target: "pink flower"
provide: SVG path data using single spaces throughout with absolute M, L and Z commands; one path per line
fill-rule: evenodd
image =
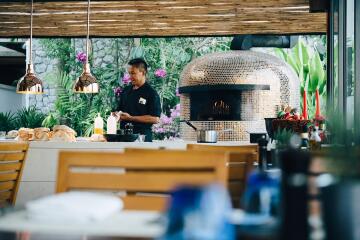
M 176 112 L 175 111 L 171 111 L 170 117 L 172 118 L 176 118 Z
M 181 96 L 179 92 L 179 90 L 180 89 L 176 88 L 176 96 L 179 97 Z
M 84 64 L 85 62 L 86 64 L 86 54 L 82 52 L 78 52 L 76 55 L 76 57 L 77 61 L 78 61 Z
M 129 74 L 127 73 L 125 73 L 122 79 L 122 82 L 125 84 L 129 84 L 131 82 L 131 78 Z
M 175 108 L 177 111 L 180 111 L 180 104 L 177 104 Z
M 180 117 L 180 112 L 176 111 L 171 111 L 171 116 L 170 114 L 171 118 L 175 118 Z
M 167 74 L 166 70 L 164 69 L 163 69 L 159 68 L 161 69 L 157 69 L 154 74 L 156 77 L 161 78 L 165 78 Z
M 122 92 L 122 88 L 120 87 L 116 87 L 115 89 L 114 87 L 114 92 L 116 96 L 120 96 L 120 95 Z
M 160 121 L 161 123 L 165 125 L 173 123 L 172 122 L 172 118 L 165 116 L 167 115 L 161 114 Z
M 157 131 L 159 133 L 164 133 L 164 128 L 158 128 Z

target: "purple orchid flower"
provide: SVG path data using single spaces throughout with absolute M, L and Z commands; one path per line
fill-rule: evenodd
M 127 73 L 125 73 L 122 79 L 122 82 L 125 84 L 129 84 L 131 82 L 131 78 L 129 74 Z
M 160 69 L 162 68 L 155 70 L 154 75 L 159 78 L 165 78 L 167 74 L 166 70 L 164 69 Z
M 81 62 L 83 64 L 87 63 L 86 62 L 86 54 L 83 52 L 78 52 L 76 55 L 76 57 L 77 61 Z
M 161 123 L 165 125 L 173 123 L 172 122 L 172 118 L 171 117 L 167 117 L 165 114 L 161 114 L 160 121 Z
M 115 89 L 114 87 L 114 92 L 116 96 L 120 96 L 122 92 L 122 88 L 120 87 L 116 87 Z

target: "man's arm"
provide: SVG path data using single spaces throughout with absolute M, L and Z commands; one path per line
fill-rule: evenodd
M 155 124 L 159 123 L 159 117 L 155 116 L 148 115 L 136 116 L 131 116 L 130 114 L 126 113 L 121 113 L 120 118 L 121 120 L 128 121 L 144 123 Z

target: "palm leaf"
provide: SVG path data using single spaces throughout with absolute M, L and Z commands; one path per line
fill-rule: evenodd
M 0 131 L 4 131 L 7 132 L 14 129 L 15 127 L 15 115 L 13 113 L 9 112 L 0 112 Z
M 23 108 L 19 110 L 16 114 L 16 118 L 15 123 L 16 121 L 16 126 L 20 127 L 31 128 L 37 128 L 42 126 L 42 123 L 45 118 L 45 114 L 44 114 L 38 110 L 35 106 L 34 106 L 27 108 Z

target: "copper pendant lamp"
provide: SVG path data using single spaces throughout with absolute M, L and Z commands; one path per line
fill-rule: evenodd
M 25 94 L 42 94 L 43 92 L 43 85 L 41 80 L 35 75 L 34 68 L 32 62 L 32 43 L 33 23 L 33 0 L 31 0 L 31 9 L 30 30 L 30 53 L 29 62 L 27 66 L 26 74 L 21 78 L 17 84 L 16 92 L 18 93 Z
M 86 49 L 86 61 L 83 67 L 83 71 L 79 78 L 76 81 L 74 87 L 74 92 L 77 93 L 98 93 L 99 89 L 99 85 L 97 82 L 96 78 L 91 74 L 90 67 L 88 59 L 89 47 L 89 32 L 90 12 L 90 0 L 88 0 L 87 17 L 87 28 Z

